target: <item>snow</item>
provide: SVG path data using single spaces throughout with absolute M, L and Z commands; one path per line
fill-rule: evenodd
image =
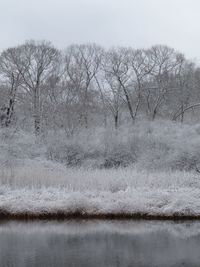
M 199 148 L 200 140 L 200 125 L 178 124 L 165 121 L 154 122 L 138 122 L 134 129 L 127 127 L 116 132 L 110 131 L 109 129 L 93 130 L 89 129 L 71 138 L 64 136 L 62 132 L 55 135 L 51 133 L 43 139 L 37 140 L 35 136 L 27 132 L 13 129 L 0 129 L 0 215 L 7 214 L 13 215 L 26 214 L 34 215 L 49 214 L 63 214 L 68 215 L 77 213 L 84 215 L 134 215 L 138 214 L 148 216 L 200 216 L 200 177 L 195 168 L 200 166 Z M 128 163 L 125 159 L 134 153 L 134 162 L 130 161 L 127 167 L 122 166 L 105 168 L 100 163 L 104 161 Z M 67 161 L 72 163 L 67 165 Z
M 1 177 L 0 196 L 0 209 L 1 213 L 8 213 L 12 215 L 17 215 L 24 214 L 29 215 L 54 214 L 61 213 L 67 216 L 76 213 L 82 215 L 86 214 L 90 216 L 101 215 L 134 215 L 139 214 L 153 216 L 200 216 L 200 200 L 199 196 L 200 190 L 200 180 L 198 174 L 193 174 L 190 172 L 154 172 L 139 171 L 133 168 L 102 170 L 68 169 L 64 167 L 60 164 L 45 160 L 38 159 L 36 160 L 27 160 L 23 167 L 16 168 L 14 176 Z
M 14 214 L 41 214 L 56 213 L 60 212 L 68 214 L 78 213 L 92 215 L 117 214 L 140 214 L 164 216 L 183 215 L 188 215 L 193 216 L 200 215 L 200 210 L 199 189 L 192 189 L 182 188 L 178 190 L 163 189 L 161 190 L 156 189 L 148 190 L 145 188 L 138 189 L 130 188 L 118 192 L 104 191 L 78 191 L 76 192 L 65 189 L 52 188 L 30 189 L 12 189 L 5 187 L 1 188 L 0 203 L 0 210 Z

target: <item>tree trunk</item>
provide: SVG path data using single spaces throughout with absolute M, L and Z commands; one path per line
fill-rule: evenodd
M 157 114 L 157 109 L 154 109 L 152 117 L 152 121 L 153 119 L 154 121 Z
M 114 115 L 115 129 L 119 128 L 118 127 L 118 112 Z
M 34 93 L 34 121 L 35 135 L 39 135 L 40 133 L 41 124 L 40 111 L 40 105 L 39 92 L 39 88 L 35 88 Z
M 84 116 L 84 123 L 86 130 L 88 127 L 88 116 L 87 111 Z
M 14 86 L 14 83 L 11 88 L 10 95 L 9 94 L 9 99 L 8 106 L 6 110 L 5 125 L 7 127 L 9 127 L 12 121 L 12 119 L 14 112 L 15 99 L 16 95 L 17 87 Z
M 181 110 L 182 114 L 181 115 L 181 123 L 183 123 L 184 119 L 184 112 L 183 111 L 184 109 L 182 104 Z
M 135 122 L 135 118 L 131 103 L 128 93 L 125 87 L 121 81 L 122 80 L 118 79 L 120 84 L 122 87 L 124 92 L 128 107 L 130 115 L 132 119 L 133 124 Z
M 14 100 L 12 97 L 9 101 L 9 104 L 7 108 L 6 115 L 5 126 L 8 127 L 10 126 L 12 119 L 12 117 L 14 113 Z

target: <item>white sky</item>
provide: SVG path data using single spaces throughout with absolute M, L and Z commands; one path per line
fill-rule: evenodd
M 22 43 L 26 40 L 31 39 L 41 40 L 45 39 L 50 41 L 59 48 L 63 48 L 72 43 L 96 42 L 106 47 L 114 46 L 118 45 L 131 46 L 138 48 L 148 47 L 155 44 L 165 44 L 173 47 L 186 54 L 187 57 L 200 59 L 200 0 L 0 0 L 0 51 L 5 48 Z

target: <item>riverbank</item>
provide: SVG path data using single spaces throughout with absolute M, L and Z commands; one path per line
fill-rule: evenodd
M 6 211 L 0 211 L 0 220 L 4 220 L 9 221 L 9 220 L 16 221 L 25 221 L 42 220 L 46 221 L 46 220 L 50 221 L 77 220 L 95 220 L 93 221 L 100 220 L 104 220 L 102 221 L 109 220 L 119 220 L 121 221 L 126 220 L 139 221 L 137 220 L 150 221 L 177 221 L 179 222 L 184 221 L 182 222 L 189 221 L 200 221 L 200 215 L 185 215 L 181 214 L 167 215 L 159 215 L 139 214 L 141 213 L 135 214 L 101 214 L 95 215 L 97 214 L 91 214 L 69 213 L 58 212 L 54 213 L 43 213 L 39 214 L 25 213 L 18 213 L 16 214 L 10 213 Z
M 51 170 L 51 174 L 44 170 L 31 166 L 36 169 L 34 175 L 30 177 L 26 173 L 26 177 L 16 171 L 16 176 L 9 180 L 2 182 L 0 188 L 0 218 L 13 219 L 63 219 L 67 218 L 94 219 L 161 219 L 183 220 L 190 219 L 200 219 L 200 180 L 198 175 L 183 172 L 155 173 L 138 172 L 133 169 L 125 169 L 105 171 L 101 170 L 78 170 L 66 169 L 64 173 L 58 173 L 55 168 Z
M 173 220 L 200 219 L 200 178 L 198 173 L 179 171 L 167 171 L 163 172 L 155 171 L 142 171 L 135 168 L 99 169 L 67 168 L 61 164 L 39 158 L 38 159 L 19 161 L 12 166 L 1 168 L 0 179 L 0 218 L 11 219 L 67 219 L 71 218 L 84 219 L 167 219 Z

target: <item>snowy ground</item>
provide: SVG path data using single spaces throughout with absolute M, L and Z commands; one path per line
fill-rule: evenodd
M 63 133 L 54 134 L 38 140 L 35 136 L 27 132 L 14 129 L 0 129 L 0 215 L 14 216 L 25 215 L 29 216 L 54 215 L 61 214 L 65 216 L 76 214 L 96 217 L 112 215 L 119 216 L 161 216 L 175 217 L 191 216 L 200 218 L 200 175 L 197 171 L 200 167 L 200 125 L 175 124 L 167 121 L 160 121 L 156 122 L 138 122 L 137 127 L 121 129 L 118 133 L 103 129 L 89 130 L 71 138 L 67 138 Z
M 38 158 L 38 159 L 23 161 L 23 166 L 19 162 L 18 167 L 7 167 L 1 168 L 0 183 L 0 213 L 9 216 L 20 216 L 24 215 L 37 216 L 43 215 L 50 216 L 58 214 L 62 214 L 68 216 L 75 214 L 91 216 L 125 215 L 164 216 L 200 216 L 200 176 L 191 172 L 156 172 L 138 171 L 132 168 L 103 170 L 67 169 L 61 164 L 55 163 Z

